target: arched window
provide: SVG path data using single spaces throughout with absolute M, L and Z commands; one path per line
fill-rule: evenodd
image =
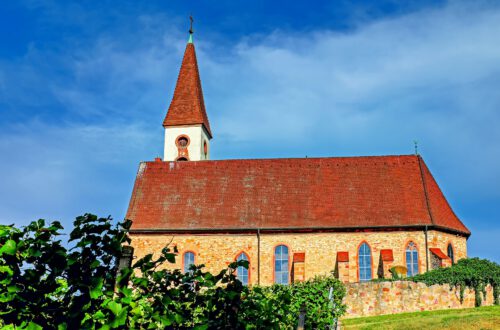
M 288 267 L 289 260 L 288 251 L 288 247 L 284 245 L 280 245 L 275 248 L 274 260 L 275 258 L 274 272 L 275 270 L 274 277 L 274 282 L 280 284 L 289 284 L 289 265 Z
M 360 281 L 368 281 L 372 279 L 371 255 L 371 250 L 368 244 L 364 243 L 359 247 L 358 256 L 359 278 Z
M 453 264 L 455 263 L 454 258 L 454 253 L 453 248 L 451 243 L 449 243 L 447 249 L 447 254 L 450 259 L 451 259 L 451 263 Z
M 185 252 L 183 256 L 184 270 L 185 274 L 186 273 L 190 271 L 190 266 L 194 264 L 195 262 L 195 256 L 193 252 Z
M 179 148 L 184 149 L 189 145 L 189 141 L 187 137 L 182 135 L 183 136 L 179 136 L 176 141 L 176 144 Z
M 418 253 L 417 248 L 414 242 L 411 242 L 407 245 L 406 250 L 406 258 L 407 272 L 407 276 L 412 276 L 418 274 Z
M 237 274 L 237 278 L 241 281 L 243 285 L 248 285 L 249 281 L 249 269 L 246 268 L 242 266 L 238 266 L 236 274 Z M 239 254 L 236 260 L 238 261 L 243 260 L 247 261 L 249 260 L 247 255 L 243 252 Z

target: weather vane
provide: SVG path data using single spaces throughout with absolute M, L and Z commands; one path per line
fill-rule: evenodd
M 192 16 L 190 14 L 189 20 L 190 18 L 190 26 L 189 33 L 192 34 L 194 33 L 193 28 L 193 22 L 194 20 Z
M 415 155 L 418 155 L 418 141 L 414 140 Z

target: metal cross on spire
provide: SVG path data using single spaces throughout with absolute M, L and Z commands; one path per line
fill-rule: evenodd
M 192 34 L 194 33 L 193 26 L 193 22 L 194 20 L 192 16 L 189 17 L 190 21 L 190 26 L 189 33 Z
M 418 155 L 418 141 L 414 140 L 415 155 Z
M 193 26 L 193 22 L 194 20 L 192 16 L 189 17 L 190 21 L 189 38 L 188 43 L 193 43 L 193 32 L 194 34 Z

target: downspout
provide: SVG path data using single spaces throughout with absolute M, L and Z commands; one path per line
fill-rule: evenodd
M 429 262 L 428 239 L 428 227 L 426 224 L 424 232 L 425 236 L 425 242 L 426 260 L 426 272 L 429 271 Z
M 260 228 L 257 228 L 257 239 L 258 243 L 257 250 L 258 255 L 257 262 L 257 283 L 260 287 Z
M 429 219 L 434 227 L 435 224 L 427 190 L 427 188 L 424 172 L 422 165 L 421 156 L 417 154 L 418 155 L 416 155 L 420 171 L 423 189 L 425 201 L 426 202 L 427 210 L 429 215 Z M 428 240 L 428 227 L 429 226 L 425 225 L 425 238 L 426 260 L 426 271 L 429 271 L 429 261 Z

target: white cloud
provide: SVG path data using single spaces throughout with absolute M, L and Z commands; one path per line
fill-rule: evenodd
M 13 222 L 25 224 L 37 217 L 43 217 L 51 220 L 61 219 L 66 222 L 85 212 L 92 212 L 104 215 L 111 213 L 118 218 L 123 217 L 133 185 L 133 176 L 140 160 L 149 160 L 154 152 L 152 145 L 161 144 L 161 139 L 155 139 L 144 126 L 132 124 L 102 127 L 98 126 L 75 126 L 61 127 L 39 123 L 31 122 L 29 126 L 18 125 L 0 133 L 0 153 L 5 161 L 0 163 L 0 172 L 2 176 L 0 214 L 2 223 Z
M 196 44 L 206 103 L 215 138 L 212 150 L 214 158 L 285 157 L 412 153 L 414 139 L 418 140 L 425 159 L 454 207 L 469 226 L 476 226 L 475 208 L 488 201 L 500 202 L 500 143 L 500 92 L 500 42 L 500 7 L 488 2 L 474 3 L 452 2 L 443 7 L 360 25 L 348 32 L 320 31 L 296 33 L 277 30 L 268 36 L 247 36 L 235 44 L 222 46 L 197 36 Z M 93 204 L 123 215 L 138 160 L 151 159 L 161 153 L 161 123 L 172 94 L 185 44 L 185 35 L 174 29 L 165 28 L 170 18 L 142 16 L 138 20 L 138 30 L 128 35 L 103 34 L 93 43 L 69 49 L 65 54 L 50 54 L 34 49 L 16 63 L 0 63 L 0 103 L 49 107 L 57 104 L 61 122 L 49 125 L 26 121 L 26 127 L 1 134 L 0 151 L 9 161 L 0 165 L 1 173 L 9 173 L 0 190 L 0 195 L 10 197 L 0 210 L 0 214 L 29 214 L 23 208 L 28 202 L 37 201 L 40 205 L 29 212 L 46 215 L 45 210 L 58 208 L 76 210 Z M 495 211 L 481 214 L 491 221 Z M 110 168 L 123 176 L 109 175 Z M 57 205 L 59 200 L 72 206 Z M 94 192 L 95 197 L 81 197 Z

